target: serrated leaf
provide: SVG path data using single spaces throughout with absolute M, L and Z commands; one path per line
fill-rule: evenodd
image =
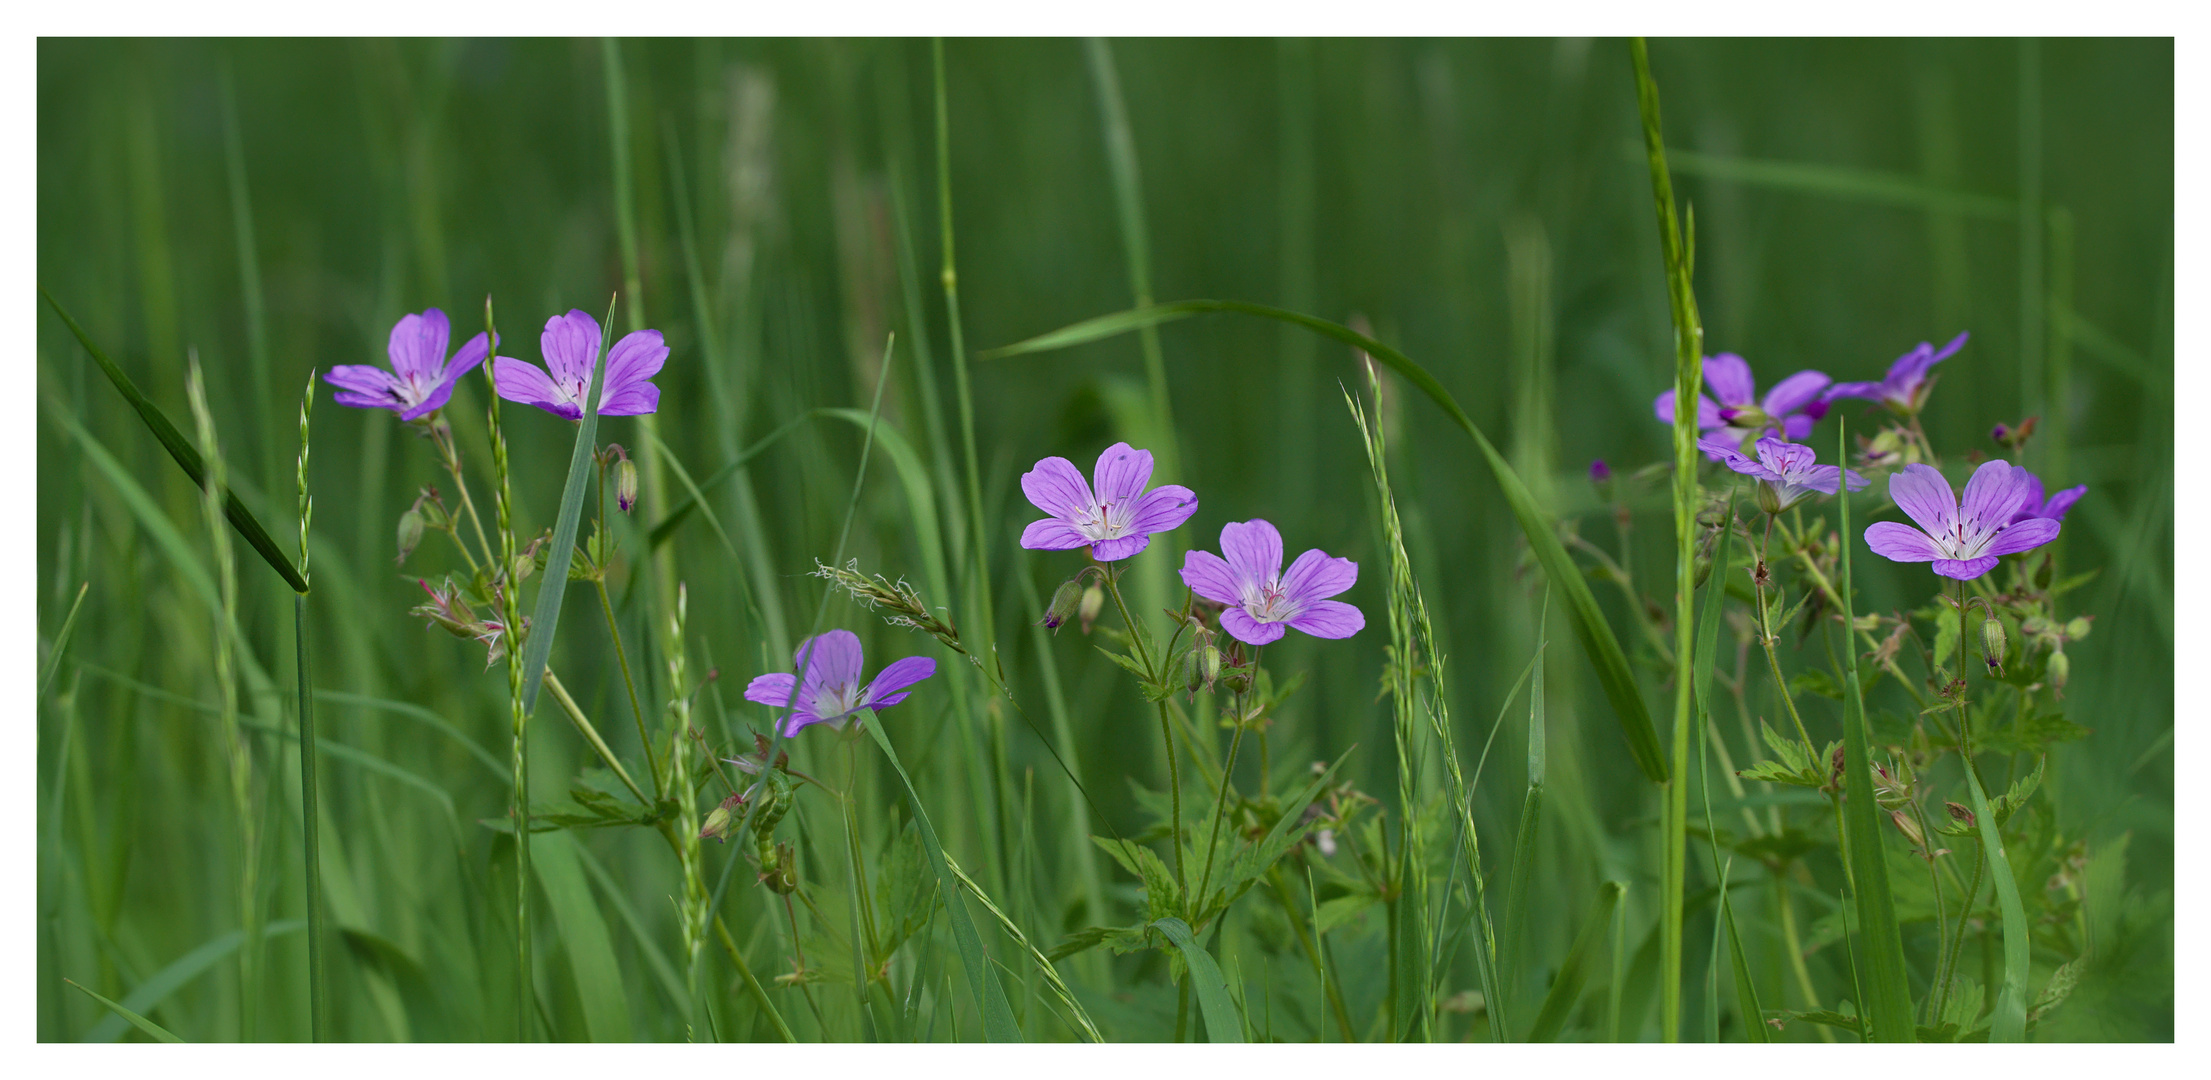
M 1149 947 L 1144 925 L 1129 927 L 1087 927 L 1067 934 L 1046 953 L 1048 959 L 1055 962 L 1102 945 L 1109 947 L 1119 955 Z
M 1149 848 L 1125 839 L 1110 840 L 1093 835 L 1092 841 L 1108 852 L 1123 868 L 1143 882 L 1146 893 L 1147 922 L 1164 917 L 1180 910 L 1180 892 L 1169 869 L 1156 853 Z

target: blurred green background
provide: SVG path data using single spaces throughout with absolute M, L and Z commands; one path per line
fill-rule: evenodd
M 963 523 L 944 301 L 926 41 L 621 42 L 627 145 L 613 144 L 606 50 L 599 41 L 43 41 L 38 51 L 38 280 L 182 423 L 186 352 L 197 350 L 236 485 L 289 547 L 298 391 L 310 368 L 384 362 L 386 333 L 402 312 L 444 307 L 462 339 L 491 293 L 512 355 L 537 360 L 536 325 L 626 288 L 614 161 L 631 162 L 639 291 L 621 299 L 670 343 L 658 430 L 695 479 L 809 407 L 869 405 L 887 332 L 900 335 L 882 408 L 939 477 L 947 530 Z M 2068 713 L 2095 734 L 2062 750 L 2049 786 L 2067 832 L 2126 847 L 2126 902 L 2156 912 L 2135 985 L 2108 987 L 2063 1017 L 2075 1037 L 2171 1037 L 2173 58 L 2171 41 L 1663 41 L 1651 45 L 1681 197 L 1695 208 L 1698 286 L 1710 350 L 1744 354 L 1764 384 L 1802 367 L 1868 380 L 1916 342 L 1974 334 L 1942 372 L 1926 424 L 1946 457 L 1986 450 L 1992 424 L 2043 415 L 2025 462 L 2057 485 L 2089 484 L 2060 541 L 2066 569 L 2103 568 L 2071 601 L 2096 627 L 2075 650 Z M 1625 473 L 1667 453 L 1650 399 L 1670 383 L 1671 332 L 1626 48 L 1620 41 L 1153 41 L 1111 47 L 1138 162 L 1152 297 L 1249 299 L 1370 326 L 1439 377 L 1555 509 L 1611 543 L 1585 468 L 1596 457 Z M 201 551 L 197 495 L 49 311 L 38 309 L 40 633 L 50 642 L 81 582 L 92 583 L 69 659 L 39 711 L 39 1037 L 83 1039 L 104 1014 L 62 975 L 116 997 L 236 924 L 233 828 L 213 702 L 207 613 L 113 485 L 53 417 L 76 417 Z M 1152 585 L 1229 520 L 1269 518 L 1294 552 L 1314 545 L 1360 562 L 1364 635 L 1269 649 L 1270 667 L 1312 675 L 1276 725 L 1278 760 L 1330 759 L 1357 741 L 1351 770 L 1366 791 L 1394 791 L 1387 705 L 1375 700 L 1387 634 L 1371 481 L 1338 385 L 1364 386 L 1346 350 L 1271 324 L 1214 315 L 1161 329 L 1180 481 L 1202 499 L 1191 525 L 1148 553 Z M 1134 303 L 1095 75 L 1080 41 L 947 42 L 952 195 L 965 346 L 988 349 Z M 328 764 L 326 852 L 353 881 L 331 972 L 343 1037 L 471 1038 L 406 998 L 406 963 L 440 981 L 469 968 L 464 899 L 508 790 L 435 729 L 388 708 L 324 703 L 327 737 L 405 768 L 419 782 Z M 392 527 L 419 487 L 444 481 L 430 449 L 382 413 L 334 407 L 320 390 L 314 425 L 316 685 L 431 710 L 504 759 L 505 678 L 404 612 L 451 556 L 436 538 L 395 571 Z M 729 684 L 785 664 L 822 597 L 808 570 L 834 551 L 861 443 L 851 425 L 805 424 L 711 494 L 741 561 L 695 518 L 674 540 L 698 664 L 719 664 L 729 723 L 754 722 Z M 1088 463 L 1114 439 L 1161 447 L 1136 337 L 971 367 L 1000 656 L 1030 718 L 1051 732 L 1030 617 L 1075 562 L 1019 549 L 1021 472 L 1049 453 Z M 1418 395 L 1384 393 L 1414 562 L 1450 654 L 1460 746 L 1475 746 L 1532 648 L 1541 582 L 1485 468 Z M 1551 653 L 1555 864 L 1536 880 L 1538 901 L 1578 913 L 1597 880 L 1653 881 L 1656 812 L 1580 655 Z M 1126 774 L 1157 786 L 1160 754 L 1140 698 L 1076 633 L 1049 644 L 1073 753 L 1093 799 L 1124 830 L 1140 827 Z M 1084 923 L 1066 782 L 1025 725 L 1001 716 L 1015 773 L 1033 768 L 1041 865 L 1019 907 L 1043 941 Z M 924 692 L 887 717 L 953 851 L 989 863 L 959 772 L 946 697 Z M 673 944 L 673 864 L 643 836 L 586 835 L 641 931 Z M 876 456 L 848 550 L 865 568 L 924 582 L 904 491 Z M 628 729 L 602 623 L 573 600 L 553 661 L 611 740 Z M 507 411 L 524 530 L 551 524 L 571 429 L 534 410 Z M 275 686 L 290 686 L 288 591 L 241 545 L 242 622 Z M 155 1014 L 186 1038 L 234 1037 L 236 1002 L 221 964 Z M 1664 601 L 1670 522 L 1659 487 L 1637 496 L 1638 578 Z M 617 935 L 640 1037 L 682 1037 L 629 936 Z M 299 917 L 296 814 L 264 847 L 272 919 Z M 1860 561 L 1861 608 L 1923 604 L 1925 571 Z M 574 734 L 541 709 L 533 770 L 555 788 L 583 762 Z M 488 469 L 481 380 L 467 380 L 449 410 L 472 470 Z M 838 598 L 827 618 L 862 633 L 874 663 L 921 646 Z M 1509 838 L 1521 792 L 1513 770 L 1478 792 L 1489 834 Z M 652 603 L 624 566 L 612 582 L 634 650 Z M 1142 995 L 1097 1015 L 1142 1038 L 1161 1006 Z M 303 1005 L 272 993 L 263 1035 L 302 1038 Z M 298 982 L 297 934 L 271 939 L 271 971 Z M 756 890 L 732 889 L 731 921 L 765 918 Z M 1658 892 L 1629 892 L 1629 926 L 1648 925 Z M 267 739 L 263 768 L 289 775 L 292 744 Z M 1636 645 L 1617 589 L 1598 589 L 1625 642 Z M 1494 752 L 1518 769 L 1520 730 L 1508 722 Z M 754 935 L 757 970 L 780 970 L 773 940 Z M 609 421 L 604 438 L 640 446 L 634 421 Z M 1555 955 L 1575 929 L 1563 919 L 1540 943 Z

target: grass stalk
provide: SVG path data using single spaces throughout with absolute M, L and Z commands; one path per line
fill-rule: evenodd
M 327 984 L 324 970 L 319 832 L 319 777 L 312 669 L 308 644 L 305 593 L 294 593 L 295 661 L 300 748 L 300 773 L 302 812 L 303 868 L 306 907 L 310 1038 L 316 1042 L 326 1041 L 327 1029 Z M 317 376 L 310 371 L 300 406 L 300 448 L 297 461 L 297 514 L 299 525 L 299 568 L 303 577 L 309 578 L 309 534 L 312 517 L 312 502 L 309 485 L 310 421 Z
M 524 666 L 518 586 L 511 581 L 499 594 L 500 614 L 508 633 L 507 664 L 512 744 L 510 820 L 514 827 L 517 864 L 517 889 L 515 899 L 515 953 L 516 957 L 515 1040 L 529 1041 L 529 1003 L 534 999 L 529 924 L 529 866 L 527 721 L 529 713 Z M 487 387 L 487 427 L 492 445 L 496 483 L 495 508 L 501 567 L 515 566 L 516 548 L 512 516 L 512 487 L 507 444 L 501 424 L 501 400 L 496 383 L 496 363 L 481 364 Z M 496 327 L 492 299 L 486 296 L 484 314 L 490 353 L 496 357 L 500 340 Z M 565 556 L 547 572 L 565 579 L 568 562 Z M 596 411 L 597 378 L 589 411 Z M 541 593 L 551 587 L 550 575 L 540 587 Z

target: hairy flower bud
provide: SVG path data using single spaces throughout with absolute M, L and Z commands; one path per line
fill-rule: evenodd
M 2091 629 L 2092 616 L 2079 616 L 2069 621 L 2064 628 L 2066 638 L 2070 641 L 2077 641 L 2087 637 Z
M 2053 689 L 2062 691 L 2069 678 L 2069 659 L 2064 652 L 2058 651 L 2053 653 L 2049 660 L 2047 670 L 2048 681 Z
M 1104 590 L 1093 582 L 1082 594 L 1079 607 L 1079 617 L 1082 631 L 1086 636 L 1091 633 L 1094 622 L 1102 610 L 1105 598 Z
M 397 531 L 398 554 L 396 562 L 403 563 L 406 559 L 419 544 L 423 536 L 425 523 L 422 515 L 417 508 L 411 507 L 399 519 Z
M 1071 579 L 1058 587 L 1041 621 L 1041 625 L 1055 632 L 1068 618 L 1076 613 L 1082 602 L 1082 588 Z
M 632 511 L 637 503 L 639 482 L 637 466 L 625 456 L 620 462 L 617 469 L 617 501 L 619 509 L 626 513 Z
M 1916 846 L 1924 848 L 1926 838 L 1914 819 L 1901 810 L 1891 810 L 1890 815 L 1897 829 Z
M 740 795 L 731 795 L 715 808 L 703 822 L 699 838 L 711 838 L 723 843 L 736 826 L 738 813 L 743 809 L 744 797 Z
M 2001 675 L 2003 661 L 2006 655 L 2007 645 L 2006 633 L 2001 618 L 1986 618 L 1982 624 L 1981 631 L 1981 640 L 1984 659 L 1991 675 Z
M 1200 664 L 1205 684 L 1210 688 L 1221 678 L 1222 658 L 1219 648 L 1209 642 L 1204 646 L 1200 655 Z

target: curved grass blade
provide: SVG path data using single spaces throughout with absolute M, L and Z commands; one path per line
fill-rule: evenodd
M 97 345 L 41 285 L 40 294 L 58 315 L 120 393 L 197 488 L 206 486 L 206 468 L 200 453 Z M 304 576 L 232 490 L 224 489 L 224 514 L 233 527 L 296 592 L 305 593 L 310 588 Z
M 38 697 L 44 697 L 59 666 L 73 633 L 81 607 L 89 588 L 89 580 L 80 584 L 80 588 L 62 625 L 55 637 L 45 669 L 40 676 L 38 684 Z
M 596 433 L 612 327 L 613 307 L 611 300 L 585 405 L 580 420 L 550 549 L 523 658 L 523 714 L 533 713 L 557 626 L 580 518 L 593 469 L 591 460 L 596 448 Z
M 1713 727 L 1710 707 L 1712 676 L 1717 654 L 1717 637 L 1733 540 L 1732 499 L 1728 515 L 1722 525 L 1698 619 L 1692 675 L 1696 715 L 1699 769 L 1706 778 L 1701 786 L 1706 818 L 1706 831 L 1717 880 L 1722 881 L 1720 917 L 1730 952 L 1738 1010 L 1742 1017 L 1748 1041 L 1759 1044 L 1771 1041 L 1743 951 L 1726 883 L 1727 873 L 1721 859 L 1709 788 L 1709 766 L 1705 751 L 1705 739 Z
M 65 977 L 63 981 L 95 999 L 157 1041 L 168 1043 L 182 1043 L 183 1040 L 141 1015 Z
M 1551 583 L 1563 592 L 1576 638 L 1590 659 L 1639 768 L 1654 782 L 1663 783 L 1670 774 L 1650 716 L 1612 627 L 1606 622 L 1583 575 L 1558 539 L 1555 520 L 1535 500 L 1511 466 L 1456 401 L 1429 372 L 1397 350 L 1339 324 L 1282 309 L 1239 301 L 1200 299 L 1173 302 L 1100 316 L 980 354 L 986 360 L 1066 348 L 1204 313 L 1232 313 L 1256 316 L 1296 325 L 1361 350 L 1405 378 L 1438 405 L 1475 442 Z
M 770 448 L 784 436 L 822 413 L 822 409 L 810 409 L 789 421 L 741 452 L 705 480 L 695 484 L 656 435 L 652 440 L 663 456 L 676 466 L 679 480 L 686 486 L 687 495 L 651 527 L 648 533 L 648 547 L 656 548 L 664 544 L 691 513 L 702 508 L 702 495 L 735 474 L 747 461 Z M 716 521 L 714 526 L 734 554 L 734 549 Z M 712 509 L 706 508 L 709 521 L 713 521 Z
M 1624 891 L 1624 885 L 1617 881 L 1606 881 L 1599 886 L 1598 895 L 1543 1001 L 1527 1037 L 1528 1042 L 1541 1043 L 1554 1041 L 1580 999 L 1596 952 L 1612 929 L 1615 910 Z
M 1506 898 L 1504 957 L 1500 985 L 1512 993 L 1519 993 L 1525 949 L 1523 943 L 1528 936 L 1527 903 L 1542 811 L 1546 765 L 1545 756 L 1546 686 L 1543 666 L 1547 645 L 1548 590 L 1538 622 L 1539 639 L 1533 664 L 1527 739 L 1527 787 L 1513 854 Z
M 1845 676 L 1844 703 L 1845 782 L 1844 823 L 1859 925 L 1867 961 L 1864 972 L 1866 1009 L 1873 1041 L 1911 1042 L 1916 1036 L 1903 948 L 1885 863 L 1869 760 L 1869 740 L 1855 648 L 1844 649 Z M 1852 548 L 1848 497 L 1837 498 L 1842 538 L 1838 581 L 1845 627 L 1855 625 L 1852 589 Z M 1991 858 L 2000 893 L 2010 881 L 1999 843 L 1991 846 Z M 1838 460 L 1848 460 L 1847 423 L 1838 427 Z M 1983 811 L 1976 783 L 1976 813 L 1992 825 L 1994 819 Z M 2007 948 L 2013 921 L 2006 913 Z M 1969 761 L 1966 770 L 1970 779 L 1973 771 Z M 2012 904 L 2018 904 L 2014 885 Z M 2024 930 L 2023 916 L 2017 926 Z
M 1095 1043 L 1106 1042 L 1088 1014 L 1061 978 L 1052 962 L 1029 941 L 1016 924 L 1001 911 L 963 869 L 947 855 L 947 861 L 952 871 L 978 901 L 997 919 L 1001 926 L 1014 941 L 1028 951 L 1049 986 L 1074 1017 L 1073 1025 Z
M 512 778 L 508 767 L 447 720 L 431 710 L 415 704 L 342 691 L 318 690 L 314 692 L 315 701 L 378 710 L 410 718 L 429 726 L 457 742 L 503 783 L 511 783 Z
M 1222 973 L 1212 957 L 1195 939 L 1187 925 L 1180 918 L 1168 917 L 1152 923 L 1152 927 L 1159 930 L 1180 949 L 1188 965 L 1190 982 L 1195 992 L 1206 1027 L 1209 1043 L 1244 1043 L 1240 1019 Z
M 954 874 L 909 777 L 871 709 L 861 721 L 896 772 L 907 793 L 924 848 L 938 879 L 963 965 L 983 1019 L 985 1039 L 994 1042 L 1021 1042 L 1024 1037 L 1014 1020 L 1010 1004 L 995 973 L 990 970 L 981 939 L 959 895 L 959 880 Z
M 592 896 L 576 851 L 577 845 L 571 832 L 559 831 L 539 835 L 533 842 L 530 864 L 546 894 L 560 940 L 569 960 L 587 1031 L 592 1042 L 629 1042 L 632 1036 L 630 1007 L 605 920 Z
M 1996 1004 L 1990 1019 L 1990 1042 L 2023 1042 L 2025 1037 L 2026 978 L 2029 961 L 2029 927 L 2015 878 L 2002 843 L 2001 832 L 1975 769 L 1969 760 L 1964 770 L 1998 902 L 2003 934 L 2004 969 Z
M 82 1041 L 89 1043 L 114 1042 L 133 1021 L 134 1015 L 153 1011 L 173 992 L 195 979 L 235 951 L 244 939 L 241 931 L 231 930 L 197 947 L 139 983 L 122 999 L 122 1008 L 103 1018 L 89 1030 Z M 307 924 L 302 920 L 280 920 L 261 928 L 264 941 L 304 929 Z

